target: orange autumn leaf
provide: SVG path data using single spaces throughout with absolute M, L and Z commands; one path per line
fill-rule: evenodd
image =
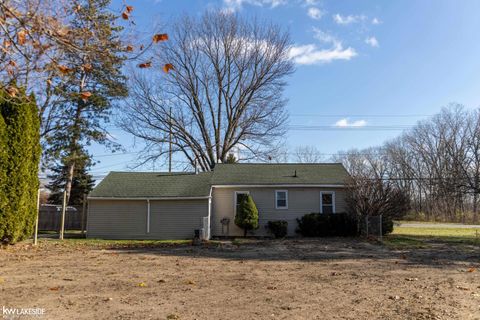
M 170 70 L 174 70 L 174 66 L 171 64 L 165 64 L 163 68 L 163 70 L 165 73 L 169 73 Z
M 24 30 L 20 30 L 17 34 L 17 41 L 19 45 L 24 45 L 26 42 L 26 31 Z
M 155 34 L 153 37 L 153 42 L 156 43 L 163 41 L 169 40 L 168 39 L 168 34 Z
M 473 268 L 469 268 L 467 271 L 467 272 L 472 273 L 476 271 L 476 268 L 472 267 Z
M 84 101 L 88 100 L 88 99 L 92 94 L 92 93 L 88 91 L 83 91 L 85 92 L 81 92 L 80 95 L 83 101 L 84 99 Z
M 57 67 L 59 71 L 63 74 L 67 74 L 71 72 L 72 70 L 72 69 L 64 65 L 58 65 L 58 67 Z
M 151 67 L 151 63 L 150 61 L 148 62 L 142 63 L 137 66 L 140 68 L 149 68 Z
M 132 52 L 134 48 L 132 45 L 127 45 L 126 50 L 128 52 Z
M 18 93 L 18 89 L 14 87 L 10 86 L 9 85 L 6 89 L 6 91 L 11 97 L 15 97 Z
M 89 72 L 93 70 L 93 68 L 91 64 L 89 63 L 85 64 L 82 67 L 82 68 L 85 72 Z
M 133 11 L 134 7 L 129 5 L 130 6 L 126 6 L 126 11 L 127 13 L 131 13 Z
M 121 13 L 123 14 L 121 15 L 124 20 L 128 20 L 129 19 L 129 15 L 128 12 L 124 11 L 126 12 Z
M 10 66 L 15 67 L 17 66 L 16 62 L 12 60 L 10 60 L 9 63 Z
M 9 48 L 11 45 L 11 41 L 7 40 L 5 40 L 3 41 L 3 45 L 5 48 Z

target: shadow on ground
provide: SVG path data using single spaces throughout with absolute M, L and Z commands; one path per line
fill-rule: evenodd
M 197 246 L 188 245 L 144 246 L 117 246 L 107 247 L 106 250 L 124 254 L 158 255 L 200 258 L 209 258 L 235 260 L 254 260 L 271 261 L 294 260 L 309 262 L 310 261 L 328 261 L 358 259 L 366 259 L 377 260 L 382 259 L 417 265 L 426 265 L 439 268 L 459 263 L 480 263 L 480 248 L 473 246 L 458 247 L 447 243 L 431 241 L 426 241 L 424 247 L 393 249 L 379 243 L 371 242 L 356 238 L 324 238 L 320 239 L 303 239 L 297 240 L 293 239 L 277 240 L 250 240 L 239 243 L 228 241 L 223 241 Z

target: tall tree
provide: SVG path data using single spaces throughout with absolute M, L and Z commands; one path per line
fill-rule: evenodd
M 77 148 L 77 159 L 73 177 L 69 205 L 79 205 L 83 204 L 84 195 L 89 193 L 93 189 L 95 181 L 93 180 L 93 176 L 88 173 L 88 171 L 91 167 L 91 161 L 89 156 L 79 145 Z M 61 204 L 63 199 L 63 191 L 64 193 L 69 168 L 68 163 L 60 162 L 54 167 L 50 169 L 52 173 L 47 177 L 51 180 L 47 187 L 51 192 L 48 198 L 48 203 Z
M 32 234 L 36 215 L 36 202 L 39 183 L 37 175 L 41 150 L 39 134 L 39 122 L 35 100 L 33 96 L 27 96 L 25 90 L 17 88 L 13 84 L 9 86 L 16 88 L 17 93 L 14 98 L 6 89 L 0 90 L 0 219 L 0 242 L 11 243 L 24 239 Z
M 293 72 L 293 64 L 289 56 L 290 43 L 289 36 L 277 27 L 255 19 L 245 20 L 233 14 L 217 11 L 210 11 L 199 17 L 184 17 L 175 23 L 168 42 L 163 46 L 157 58 L 171 63 L 164 68 L 166 76 L 152 82 L 152 77 L 141 75 L 134 76 L 131 85 L 131 99 L 123 111 L 122 127 L 128 132 L 144 140 L 147 145 L 148 156 L 145 160 L 154 160 L 169 153 L 167 146 L 172 136 L 173 151 L 181 154 L 193 165 L 197 162 L 203 171 L 211 170 L 217 162 L 225 162 L 232 148 L 242 148 L 242 156 L 240 161 L 255 158 L 266 158 L 276 147 L 280 137 L 285 133 L 286 115 L 284 106 L 286 101 L 282 96 L 286 84 L 284 78 Z
M 57 86 L 55 93 L 58 98 L 54 103 L 58 108 L 58 116 L 54 124 L 55 130 L 46 138 L 49 146 L 47 155 L 52 159 L 61 159 L 67 169 L 65 188 L 69 199 L 76 168 L 85 156 L 82 146 L 95 142 L 115 148 L 105 128 L 109 120 L 112 105 L 116 99 L 126 97 L 125 77 L 120 73 L 125 59 L 124 53 L 126 49 L 120 39 L 121 28 L 115 25 L 116 16 L 110 13 L 108 8 L 109 0 L 85 0 L 77 3 L 74 14 L 77 18 L 72 20 L 70 29 L 84 32 L 73 41 L 75 46 L 83 49 L 79 52 L 65 52 L 65 64 L 61 70 L 64 76 Z

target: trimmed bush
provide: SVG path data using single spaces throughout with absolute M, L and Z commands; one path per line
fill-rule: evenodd
M 246 236 L 249 230 L 253 230 L 258 228 L 258 210 L 251 196 L 247 194 L 241 201 L 238 207 L 237 212 L 235 218 L 235 224 L 244 230 L 244 236 Z
M 34 97 L 28 97 L 23 90 L 19 89 L 17 97 L 11 97 L 6 91 L 0 91 L 0 151 L 0 206 L 0 242 L 7 243 L 14 243 L 30 237 L 33 232 L 36 214 L 37 193 L 39 184 L 38 177 L 38 170 L 40 155 L 39 120 Z
M 268 230 L 273 234 L 275 238 L 284 238 L 287 234 L 288 222 L 284 220 L 278 220 L 274 221 L 268 221 L 267 226 Z
M 298 226 L 296 232 L 306 237 L 320 237 L 343 236 L 355 236 L 358 234 L 357 227 L 357 220 L 352 216 L 345 213 L 326 214 L 316 213 L 310 213 L 297 220 Z

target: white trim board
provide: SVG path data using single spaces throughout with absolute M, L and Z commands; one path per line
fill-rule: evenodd
M 314 184 L 316 185 L 310 184 L 258 184 L 256 185 L 212 185 L 212 188 L 305 188 L 309 187 L 316 188 L 345 188 L 346 186 L 347 185 L 325 184 Z

